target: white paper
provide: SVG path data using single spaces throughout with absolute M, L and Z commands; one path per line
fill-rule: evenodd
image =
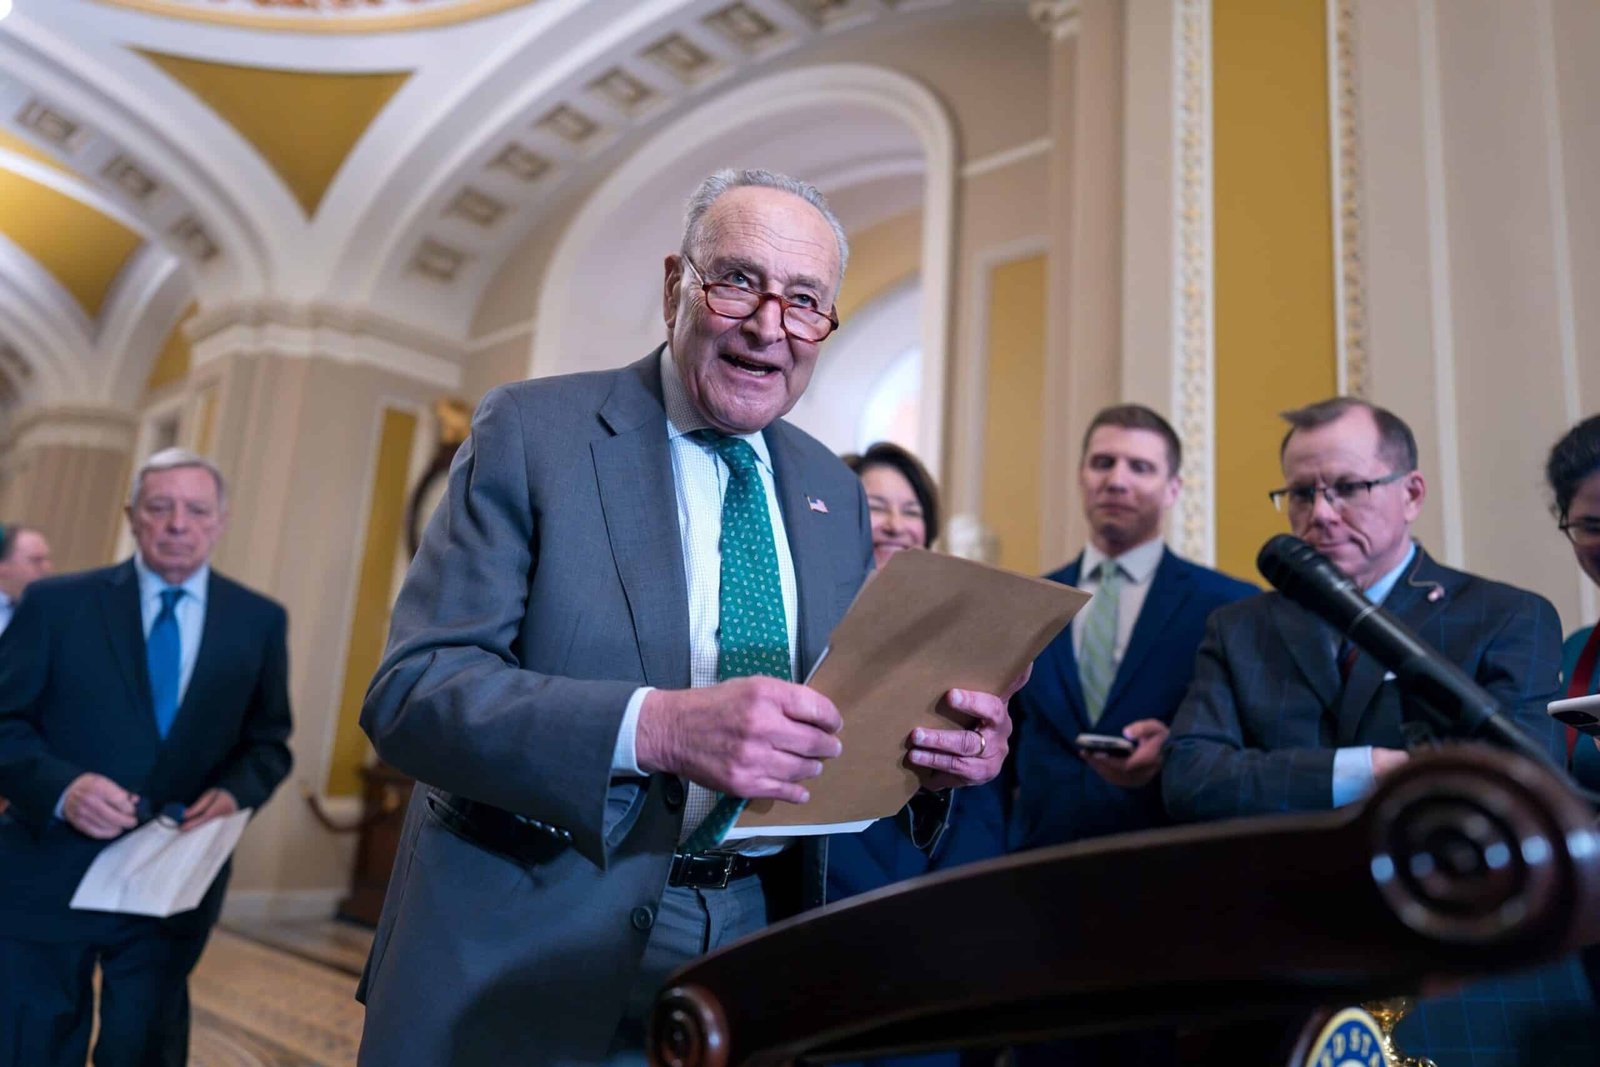
M 854 833 L 861 832 L 879 820 L 868 820 L 830 824 L 769 826 L 747 828 L 736 826 L 729 831 L 722 840 L 728 842 L 754 838 L 772 838 Z
M 237 843 L 252 811 L 245 809 L 184 833 L 170 820 L 158 817 L 122 837 L 101 851 L 86 872 L 71 901 L 71 909 L 166 917 L 197 907 Z

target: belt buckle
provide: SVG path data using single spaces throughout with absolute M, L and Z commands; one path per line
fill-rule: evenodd
M 713 888 L 722 889 L 727 887 L 730 881 L 732 868 L 736 857 L 731 852 L 716 856 L 721 865 L 720 880 L 713 885 L 709 885 L 705 888 Z

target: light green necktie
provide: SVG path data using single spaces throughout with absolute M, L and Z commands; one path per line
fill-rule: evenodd
M 1102 715 L 1116 671 L 1115 644 L 1118 627 L 1122 569 L 1116 560 L 1103 560 L 1097 569 L 1100 583 L 1085 621 L 1079 667 L 1080 680 L 1088 719 L 1091 725 L 1096 724 Z
M 703 429 L 690 435 L 715 449 L 729 468 L 730 478 L 722 503 L 720 586 L 718 640 L 718 681 L 755 675 L 791 680 L 790 650 L 780 576 L 766 493 L 759 472 L 757 455 L 748 441 Z M 682 845 L 681 852 L 699 852 L 719 844 L 744 808 L 746 799 L 721 794 L 710 812 Z

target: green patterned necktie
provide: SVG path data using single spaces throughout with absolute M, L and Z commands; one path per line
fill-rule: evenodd
M 1088 720 L 1092 726 L 1100 719 L 1116 672 L 1115 643 L 1118 627 L 1122 569 L 1116 560 L 1103 560 L 1097 569 L 1100 583 L 1085 621 L 1079 667 L 1079 673 Z
M 729 468 L 730 478 L 722 503 L 718 654 L 718 681 L 755 675 L 791 680 L 790 649 L 778 563 L 767 500 L 754 448 L 745 440 L 702 429 L 690 435 L 715 450 Z M 743 810 L 746 800 L 730 795 L 719 795 L 712 809 L 681 847 L 682 852 L 698 852 L 719 844 Z

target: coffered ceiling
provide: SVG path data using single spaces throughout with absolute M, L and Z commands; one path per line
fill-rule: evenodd
M 483 289 L 529 232 L 607 174 L 658 129 L 822 41 L 892 19 L 911 21 L 999 7 L 1002 0 L 338 0 L 18 0 L 0 26 L 0 409 L 9 402 L 134 404 L 174 326 L 188 309 L 280 304 L 368 316 L 465 343 Z M 905 146 L 860 144 L 850 159 L 831 146 L 829 167 L 870 176 Z

